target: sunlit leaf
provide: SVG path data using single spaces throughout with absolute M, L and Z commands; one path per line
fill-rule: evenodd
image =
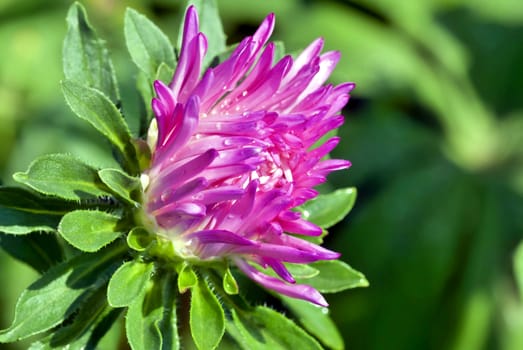
M 328 194 L 319 195 L 318 197 L 307 202 L 299 208 L 303 218 L 314 223 L 323 228 L 328 228 L 334 225 L 343 219 L 351 210 L 356 200 L 356 188 L 346 188 L 344 189 L 340 189 Z
M 304 328 L 318 339 L 325 345 L 330 348 L 336 350 L 344 350 L 344 344 L 343 339 L 336 326 L 328 314 L 328 309 L 314 305 L 309 302 L 279 295 L 279 297 L 290 310 Z
M 143 15 L 132 9 L 128 8 L 125 15 L 125 21 L 124 25 L 126 44 L 133 61 L 141 70 L 147 74 L 150 79 L 154 78 L 160 64 L 164 63 L 173 68 L 176 64 L 174 53 L 174 49 L 169 41 L 168 37 L 152 22 Z
M 224 333 L 225 328 L 224 319 L 224 311 L 215 294 L 210 290 L 206 280 L 201 277 L 196 284 L 192 287 L 191 292 L 190 319 L 190 327 L 192 337 L 199 350 L 215 349 L 218 345 Z
M 109 304 L 114 307 L 122 307 L 130 305 L 140 294 L 142 294 L 153 271 L 154 267 L 153 263 L 144 263 L 133 260 L 125 263 L 117 270 L 111 278 L 108 286 L 107 297 Z
M 105 288 L 100 288 L 95 292 L 89 298 L 72 318 L 67 325 L 58 329 L 43 339 L 31 345 L 30 350 L 42 350 L 61 349 L 74 350 L 93 349 L 97 348 L 97 344 L 117 319 L 121 311 L 112 308 L 108 305 L 105 290 Z
M 179 349 L 179 344 L 177 320 L 175 301 L 176 282 L 173 274 L 166 274 L 149 281 L 143 293 L 130 304 L 126 318 L 126 330 L 127 338 L 133 350 L 150 350 Z
M 78 210 L 69 213 L 64 216 L 59 224 L 58 231 L 63 238 L 69 243 L 80 250 L 88 252 L 95 252 L 113 241 L 121 235 L 121 233 L 118 228 L 118 224 L 120 217 L 100 211 L 82 210 Z
M 266 350 L 264 349 L 279 350 L 295 349 L 306 350 L 318 350 L 322 349 L 320 344 L 292 321 L 280 313 L 267 307 L 259 306 L 251 311 L 232 311 L 233 320 L 227 322 L 227 330 L 241 346 L 245 350 Z
M 127 167 L 129 171 L 136 171 L 135 151 L 131 139 L 130 131 L 123 117 L 117 107 L 103 94 L 99 90 L 85 86 L 69 80 L 62 81 L 62 89 L 67 103 L 73 112 L 79 117 L 87 121 L 107 139 L 118 151 L 122 159 L 119 159 L 124 167 Z
M 308 284 L 323 293 L 334 293 L 353 288 L 369 286 L 368 282 L 363 274 L 351 268 L 350 266 L 343 262 L 338 260 L 329 260 L 312 263 L 309 265 L 320 272 L 318 274 L 310 278 L 298 278 L 296 279 L 299 283 Z
M 68 30 L 64 41 L 63 52 L 63 66 L 66 79 L 80 83 L 86 86 L 95 88 L 103 93 L 111 99 L 113 103 L 118 104 L 120 99 L 115 75 L 112 63 L 110 59 L 109 54 L 104 42 L 98 37 L 89 22 L 84 7 L 76 2 L 70 8 L 67 16 Z
M 183 264 L 180 269 L 178 273 L 178 277 L 177 281 L 178 289 L 180 293 L 185 293 L 186 291 L 194 286 L 198 283 L 198 277 L 192 268 L 189 264 Z
M 97 172 L 101 180 L 113 193 L 126 202 L 134 206 L 138 206 L 138 204 L 133 198 L 136 191 L 139 191 L 140 187 L 140 179 L 133 177 L 131 177 L 125 173 L 120 170 L 116 169 L 103 169 Z
M 119 257 L 124 251 L 118 247 L 112 247 L 94 254 L 79 255 L 52 268 L 24 291 L 17 302 L 14 321 L 9 328 L 0 332 L 0 342 L 11 342 L 26 338 L 34 334 L 43 332 L 57 325 L 71 315 L 94 291 L 102 286 L 107 280 L 109 275 L 115 270 L 119 263 Z
M 105 189 L 105 187 L 101 182 L 95 169 L 72 156 L 61 154 L 56 154 L 52 155 L 45 155 L 33 161 L 25 173 L 15 173 L 13 177 L 18 182 L 24 184 L 41 193 L 47 195 L 54 196 L 70 200 L 76 200 L 89 199 L 95 197 L 110 195 Z

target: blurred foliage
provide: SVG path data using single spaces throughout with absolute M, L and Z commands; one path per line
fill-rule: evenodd
M 350 159 L 354 165 L 347 173 L 335 174 L 330 180 L 335 187 L 358 186 L 359 198 L 351 215 L 334 229 L 326 242 L 368 277 L 371 287 L 330 297 L 331 310 L 349 349 L 523 349 L 523 291 L 517 289 L 513 264 L 514 250 L 523 237 L 523 8 L 519 0 L 423 0 L 255 1 L 219 0 L 220 8 L 231 43 L 252 32 L 267 12 L 277 13 L 276 39 L 285 41 L 287 49 L 293 53 L 320 35 L 325 37 L 327 49 L 341 50 L 343 57 L 332 78 L 333 82 L 355 81 L 358 86 L 346 111 L 346 124 L 340 131 L 342 142 L 333 155 Z M 10 173 L 25 169 L 34 156 L 54 152 L 69 152 L 97 166 L 111 163 L 107 145 L 67 110 L 58 83 L 62 79 L 61 47 L 65 32 L 65 14 L 70 1 L 1 0 L 0 13 L 0 183 L 12 183 Z M 122 24 L 125 6 L 131 5 L 155 20 L 174 41 L 181 12 L 178 0 L 152 0 L 122 1 L 88 0 L 84 2 L 100 35 L 107 39 L 116 68 L 125 109 L 132 115 L 138 115 L 134 79 L 136 73 L 124 49 Z M 5 282 L 0 294 L 1 328 L 9 324 L 17 295 L 37 273 L 1 252 L 1 276 Z M 113 349 L 119 336 L 117 328 L 100 348 Z M 519 281 L 523 280 L 519 253 Z M 136 132 L 137 120 L 129 121 Z

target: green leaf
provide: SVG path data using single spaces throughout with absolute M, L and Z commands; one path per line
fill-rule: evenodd
M 110 280 L 108 287 L 107 297 L 109 304 L 113 307 L 124 307 L 130 305 L 138 296 L 142 294 L 152 274 L 154 267 L 153 263 L 144 263 L 136 261 L 131 261 L 123 264 L 114 274 Z
M 70 316 L 90 296 L 92 292 L 101 287 L 120 263 L 120 257 L 125 251 L 125 247 L 119 246 L 109 248 L 94 254 L 81 254 L 52 268 L 39 279 L 27 288 L 21 295 L 16 306 L 14 321 L 8 329 L 0 331 L 0 343 L 11 342 L 26 338 L 32 335 L 43 332 L 59 324 Z
M 328 314 L 328 309 L 316 306 L 309 302 L 279 295 L 283 302 L 295 316 L 299 322 L 309 333 L 313 335 L 329 348 L 336 350 L 344 350 L 344 344 L 343 339 L 336 326 Z
M 274 53 L 274 59 L 273 57 L 274 62 L 277 62 L 283 58 L 286 54 L 284 43 L 281 41 L 274 41 L 275 48 Z
M 296 282 L 310 285 L 323 293 L 334 293 L 353 288 L 362 287 L 368 287 L 368 282 L 363 274 L 351 268 L 350 266 L 343 262 L 338 260 L 331 260 L 327 261 L 320 261 L 309 264 L 309 266 L 319 271 L 319 274 L 311 278 L 296 278 Z
M 54 197 L 50 197 L 42 196 L 34 192 L 18 187 L 0 187 L 0 206 L 29 212 L 37 214 L 46 214 L 61 215 L 70 210 L 71 206 L 71 203 Z
M 102 182 L 117 196 L 121 199 L 130 204 L 136 207 L 140 205 L 133 199 L 135 192 L 140 190 L 141 186 L 139 179 L 128 175 L 120 170 L 116 169 L 103 169 L 97 172 Z
M 19 235 L 34 232 L 54 232 L 60 219 L 61 214 L 66 206 L 64 202 L 42 197 L 21 188 L 9 187 L 0 187 L 0 232 Z
M 230 295 L 235 295 L 239 293 L 239 289 L 238 284 L 236 280 L 232 274 L 229 268 L 227 268 L 225 273 L 223 277 L 223 288 L 226 293 Z
M 0 247 L 13 257 L 27 264 L 40 273 L 44 272 L 64 259 L 64 254 L 61 246 L 55 234 L 42 234 L 34 232 L 28 235 L 18 236 L 0 234 Z
M 285 265 L 289 272 L 296 278 L 311 278 L 316 276 L 320 273 L 319 272 L 318 270 L 309 265 L 303 264 L 295 264 L 287 263 Z
M 204 33 L 207 38 L 208 47 L 206 55 L 203 62 L 203 67 L 208 67 L 211 62 L 221 53 L 226 50 L 226 38 L 218 11 L 216 0 L 187 0 L 187 6 L 194 5 L 198 12 L 200 31 Z M 180 49 L 183 35 L 183 22 L 179 32 L 178 43 L 178 47 Z
M 225 328 L 224 315 L 224 311 L 215 294 L 210 289 L 205 279 L 200 278 L 197 284 L 192 287 L 191 292 L 190 319 L 190 327 L 192 337 L 198 349 L 202 350 L 215 349 L 218 345 L 224 333 Z
M 523 298 L 523 240 L 518 246 L 514 255 L 514 269 L 516 280 L 522 300 Z
M 66 18 L 68 26 L 68 30 L 64 41 L 63 52 L 63 58 L 64 74 L 67 79 L 96 89 L 102 92 L 112 100 L 115 104 L 119 104 L 120 99 L 114 69 L 103 40 L 99 39 L 88 20 L 84 7 L 78 3 L 74 3 L 70 8 Z
M 251 312 L 230 310 L 233 317 L 232 321 L 227 322 L 227 330 L 241 346 L 244 350 L 286 350 L 290 349 L 311 350 L 318 350 L 322 349 L 318 342 L 292 321 L 276 311 L 266 307 L 258 306 Z
M 124 159 L 118 159 L 123 162 L 123 167 L 132 171 L 136 171 L 134 147 L 131 141 L 131 137 L 129 129 L 123 117 L 116 106 L 99 90 L 85 86 L 69 80 L 62 81 L 62 89 L 67 103 L 73 112 L 79 117 L 87 121 L 96 129 L 109 140 L 112 145 L 119 151 L 120 155 Z
M 88 298 L 80 309 L 66 321 L 66 326 L 57 329 L 57 330 L 38 342 L 32 345 L 30 349 L 39 350 L 62 349 L 72 350 L 95 349 L 98 343 L 103 336 L 109 329 L 111 325 L 115 322 L 121 311 L 113 309 L 108 305 L 105 288 L 100 288 Z
M 152 22 L 143 15 L 132 9 L 128 8 L 125 15 L 124 28 L 126 43 L 129 52 L 133 61 L 139 69 L 146 73 L 149 78 L 153 79 L 161 63 L 165 63 L 172 68 L 176 67 L 176 62 L 174 54 L 174 49 L 167 36 Z
M 142 294 L 131 303 L 128 310 L 126 320 L 126 332 L 129 343 L 133 350 L 179 349 L 179 339 L 177 331 L 177 323 L 175 301 L 175 277 L 171 274 L 163 274 L 154 278 L 148 282 L 146 287 Z
M 318 197 L 307 202 L 299 208 L 303 218 L 323 228 L 328 228 L 334 225 L 343 219 L 351 210 L 355 202 L 357 193 L 355 188 L 343 188 L 328 194 L 320 195 Z
M 107 213 L 99 211 L 82 210 L 78 210 L 69 213 L 64 216 L 59 224 L 58 231 L 63 238 L 69 243 L 80 250 L 88 252 L 95 252 L 113 241 L 122 234 L 118 230 L 118 224 L 120 217 Z
M 104 186 L 98 177 L 96 170 L 70 155 L 59 154 L 45 155 L 37 159 L 31 163 L 26 173 L 16 173 L 12 176 L 16 181 L 25 185 L 43 194 L 63 198 L 69 200 L 75 200 L 90 199 L 96 197 L 109 195 Z
M 189 264 L 184 263 L 181 267 L 180 271 L 178 271 L 178 278 L 177 283 L 179 292 L 182 294 L 186 292 L 188 288 L 189 289 L 196 285 L 198 281 L 198 277 L 192 268 Z
M 56 215 L 36 214 L 25 211 L 13 209 L 0 206 L 0 232 L 17 235 L 24 235 L 33 232 L 54 232 L 61 217 Z

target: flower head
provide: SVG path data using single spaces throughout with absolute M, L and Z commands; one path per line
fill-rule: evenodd
M 313 187 L 323 182 L 331 171 L 347 168 L 351 165 L 346 160 L 323 159 L 340 141 L 335 136 L 318 147 L 313 147 L 325 134 L 343 124 L 343 117 L 339 114 L 355 84 L 324 85 L 340 57 L 338 52 L 321 53 L 323 39 L 314 40 L 295 60 L 288 55 L 274 64 L 275 45 L 267 42 L 274 28 L 274 14 L 267 16 L 253 36 L 244 38 L 227 60 L 201 74 L 202 64 L 207 47 L 206 36 L 200 32 L 196 10 L 191 5 L 186 14 L 180 58 L 173 79 L 168 86 L 158 80 L 154 84 L 156 95 L 151 104 L 156 118 L 151 125 L 149 141 L 153 149 L 151 166 L 144 175 L 149 180 L 145 192 L 146 212 L 156 232 L 170 240 L 177 255 L 188 260 L 228 259 L 254 281 L 267 288 L 288 296 L 307 300 L 320 305 L 328 305 L 320 293 L 310 286 L 297 284 L 284 263 L 305 263 L 338 258 L 339 254 L 311 243 L 298 236 L 321 236 L 321 228 L 301 218 L 295 208 L 318 194 Z M 272 269 L 278 277 L 269 276 L 253 265 Z

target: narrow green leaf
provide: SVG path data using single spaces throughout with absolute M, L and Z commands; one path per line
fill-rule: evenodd
M 189 264 L 183 264 L 179 272 L 178 273 L 178 282 L 177 280 L 178 288 L 179 292 L 183 294 L 184 293 L 189 289 L 196 285 L 198 281 L 198 277 L 192 268 Z
M 323 228 L 328 228 L 334 225 L 343 219 L 351 210 L 355 202 L 357 192 L 355 188 L 343 188 L 328 194 L 320 195 L 318 197 L 307 202 L 299 208 L 303 218 Z
M 518 246 L 515 253 L 514 258 L 514 269 L 516 281 L 520 292 L 521 297 L 523 300 L 523 240 Z
M 113 307 L 124 307 L 130 305 L 144 290 L 150 278 L 154 268 L 153 263 L 144 263 L 136 261 L 131 261 L 123 264 L 114 274 L 110 280 L 108 287 L 107 297 L 109 304 Z
M 43 214 L 36 214 L 21 210 L 6 208 L 0 205 L 0 232 L 16 235 L 24 235 L 33 232 L 54 232 L 60 219 L 60 216 Z
M 21 236 L 16 236 L 4 234 L 0 234 L 0 247 L 10 255 L 15 258 L 27 264 L 37 271 L 43 273 L 53 266 L 64 260 L 64 254 L 61 246 L 55 234 L 42 234 L 34 232 L 27 235 Z
M 328 309 L 316 306 L 309 302 L 279 295 L 283 302 L 296 317 L 299 322 L 307 331 L 318 339 L 326 346 L 335 350 L 344 350 L 344 344 L 343 339 L 336 326 L 328 314 Z
M 92 293 L 79 310 L 66 321 L 66 325 L 57 329 L 57 330 L 38 342 L 32 345 L 30 349 L 48 350 L 55 349 L 79 350 L 88 349 L 95 349 L 102 336 L 108 331 L 109 327 L 113 324 L 121 311 L 113 309 L 108 305 L 105 289 L 102 287 Z
M 95 252 L 113 241 L 122 234 L 118 230 L 118 223 L 120 218 L 111 214 L 99 211 L 82 210 L 78 210 L 69 213 L 64 216 L 59 224 L 58 231 L 63 238 L 69 243 L 80 250 L 88 252 Z
M 0 206 L 13 209 L 39 214 L 53 214 L 60 215 L 70 210 L 71 206 L 71 202 L 62 200 L 58 198 L 52 197 L 42 196 L 36 193 L 23 188 L 15 187 L 0 187 Z
M 190 327 L 192 337 L 198 349 L 203 350 L 208 350 L 215 349 L 218 345 L 224 333 L 225 328 L 224 319 L 224 312 L 222 307 L 214 293 L 212 293 L 205 279 L 200 278 L 197 284 L 192 287 L 191 292 L 190 319 Z
M 33 232 L 54 232 L 60 219 L 61 214 L 66 206 L 64 202 L 36 195 L 36 194 L 21 188 L 9 187 L 0 187 L 0 232 L 19 235 L 26 234 Z
M 319 274 L 311 278 L 296 278 L 297 282 L 310 285 L 323 293 L 334 293 L 348 289 L 360 287 L 367 287 L 369 284 L 364 275 L 361 273 L 351 268 L 350 266 L 343 262 L 338 260 L 331 260 L 327 261 L 320 261 L 309 264 L 310 266 L 319 271 Z
M 126 318 L 126 330 L 127 338 L 133 350 L 163 350 L 170 349 L 174 350 L 179 349 L 179 337 L 177 331 L 177 323 L 175 301 L 175 277 L 171 274 L 164 274 L 159 276 L 157 274 L 153 279 L 149 280 L 145 289 L 140 296 L 133 301 L 129 306 Z
M 118 169 L 103 169 L 98 171 L 98 174 L 102 182 L 117 196 L 121 199 L 130 204 L 137 207 L 139 204 L 132 198 L 135 196 L 135 192 L 140 190 L 141 186 L 139 178 L 132 177 Z
M 174 54 L 174 49 L 167 36 L 152 22 L 143 15 L 132 9 L 128 8 L 125 15 L 124 28 L 126 43 L 129 52 L 133 61 L 137 67 L 147 74 L 150 79 L 153 79 L 161 63 L 165 63 L 172 68 L 176 67 L 176 62 Z
M 230 295 L 235 295 L 239 293 L 239 288 L 238 284 L 236 280 L 232 274 L 229 268 L 227 268 L 225 273 L 223 277 L 223 288 L 226 293 Z
M 74 200 L 91 199 L 95 197 L 110 195 L 106 190 L 99 178 L 95 169 L 72 156 L 61 154 L 55 154 L 51 155 L 45 155 L 37 159 L 31 163 L 26 173 L 16 173 L 12 176 L 16 181 L 25 185 L 45 195 L 54 196 L 70 200 Z
M 207 52 L 203 62 L 203 67 L 208 67 L 211 62 L 221 53 L 226 50 L 226 38 L 218 11 L 216 0 L 187 0 L 187 6 L 194 4 L 198 12 L 200 27 L 200 31 L 204 33 L 207 38 L 208 45 Z M 183 22 L 179 32 L 178 43 L 178 48 L 181 47 L 183 32 Z
M 84 7 L 78 3 L 74 3 L 69 9 L 66 20 L 67 20 L 68 28 L 63 47 L 63 62 L 64 72 L 66 79 L 80 83 L 88 87 L 96 88 L 110 98 L 115 104 L 119 104 L 120 99 L 114 69 L 103 40 L 99 39 L 88 20 Z
M 118 159 L 124 162 L 124 167 L 134 170 L 136 160 L 134 156 L 134 147 L 131 141 L 131 137 L 129 129 L 123 117 L 116 106 L 102 93 L 99 90 L 85 86 L 69 80 L 62 81 L 62 88 L 66 101 L 73 112 L 79 117 L 87 121 L 96 129 L 109 140 L 112 145 L 118 150 L 123 159 Z
M 232 321 L 227 322 L 227 330 L 241 346 L 244 350 L 266 350 L 264 349 L 279 350 L 295 349 L 306 350 L 318 350 L 322 349 L 319 343 L 291 320 L 276 311 L 266 307 L 258 306 L 251 312 L 230 310 L 233 317 Z
M 57 325 L 68 317 L 97 289 L 102 286 L 120 263 L 121 255 L 126 251 L 120 246 L 114 246 L 94 254 L 85 254 L 79 255 L 52 268 L 23 292 L 17 302 L 14 320 L 9 328 L 0 332 L 0 343 L 11 342 L 26 338 L 32 335 L 43 332 Z

